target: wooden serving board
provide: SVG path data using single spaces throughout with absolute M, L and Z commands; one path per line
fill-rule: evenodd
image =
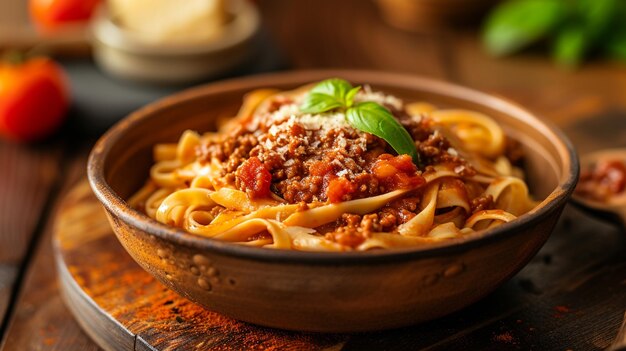
M 624 241 L 621 233 L 609 226 L 588 219 L 575 226 L 571 224 L 573 216 L 581 217 L 580 213 L 570 210 L 542 251 L 523 271 L 490 296 L 462 311 L 438 320 L 407 328 L 367 334 L 322 334 L 290 332 L 251 325 L 208 311 L 167 289 L 139 267 L 124 250 L 111 231 L 103 211 L 86 182 L 82 181 L 68 193 L 57 214 L 55 227 L 54 248 L 62 295 L 67 305 L 85 331 L 102 347 L 110 350 L 310 350 L 419 349 L 539 349 L 543 350 L 598 349 L 608 347 L 616 336 L 626 305 L 626 261 L 623 253 Z M 603 269 L 595 268 L 596 256 L 613 257 Z M 589 261 L 582 265 L 570 263 L 576 257 Z

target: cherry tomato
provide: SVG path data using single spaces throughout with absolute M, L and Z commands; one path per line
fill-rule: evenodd
M 0 62 L 0 136 L 17 141 L 32 141 L 48 136 L 60 126 L 64 119 L 68 109 L 69 99 L 65 76 L 60 66 L 50 59 L 46 58 L 35 58 L 20 63 Z
M 71 23 L 84 22 L 89 19 L 101 0 L 29 0 L 29 8 L 32 20 L 41 28 L 45 30 L 53 30 L 66 24 Z

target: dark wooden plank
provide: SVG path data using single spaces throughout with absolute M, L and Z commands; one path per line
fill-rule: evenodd
M 7 311 L 9 302 L 12 295 L 12 291 L 13 283 L 16 278 L 18 269 L 15 265 L 3 264 L 0 267 L 0 317 L 3 317 Z
M 601 350 L 610 346 L 622 321 L 626 300 L 625 286 L 626 276 L 626 260 L 621 259 L 595 272 L 581 283 L 576 280 L 581 277 L 575 277 L 571 284 L 578 285 L 575 289 L 538 299 L 526 308 L 472 332 L 437 344 L 432 350 L 474 349 L 479 350 L 521 349 L 552 350 L 562 349 L 585 350 Z
M 0 141 L 0 321 L 4 318 L 15 282 L 37 225 L 51 190 L 59 174 L 58 164 L 61 156 L 61 149 L 58 145 L 50 146 L 26 146 Z M 0 322 L 0 331 L 2 326 Z
M 562 290 L 564 285 L 573 277 L 580 279 L 587 279 L 590 272 L 594 272 L 604 264 L 611 261 L 615 256 L 619 257 L 623 254 L 625 238 L 619 227 L 611 223 L 595 219 L 573 206 L 567 206 L 552 236 L 532 261 L 514 279 L 515 283 L 528 292 L 535 295 L 549 294 L 557 290 Z
M 47 198 L 49 191 L 59 172 L 58 166 L 60 157 L 59 147 L 53 147 L 52 151 L 47 147 L 31 147 L 4 142 L 0 142 L 0 243 L 0 261 L 14 263 L 20 261 L 29 243 L 30 235 L 36 227 L 38 218 Z
M 626 312 L 623 317 L 623 319 L 622 324 L 618 333 L 618 334 L 613 342 L 613 344 L 607 349 L 610 351 L 616 351 L 620 350 L 622 351 L 626 349 Z
M 87 337 L 74 320 L 61 300 L 58 291 L 52 249 L 50 244 L 53 226 L 53 219 L 49 218 L 44 226 L 43 235 L 25 277 L 23 285 L 1 347 L 1 350 L 98 350 L 100 349 Z M 85 173 L 86 152 L 84 152 L 71 165 L 68 169 L 63 169 L 64 184 L 59 193 L 58 197 L 63 198 L 68 189 Z M 51 213 L 56 211 L 56 205 Z

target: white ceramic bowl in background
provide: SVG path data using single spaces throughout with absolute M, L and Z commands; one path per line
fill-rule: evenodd
M 136 81 L 163 84 L 177 84 L 193 82 L 224 74 L 245 62 L 252 52 L 252 45 L 260 26 L 260 18 L 257 8 L 246 0 L 234 0 L 229 2 L 229 11 L 230 18 L 219 37 L 207 42 L 187 44 L 177 43 L 160 43 L 150 42 L 141 36 L 118 25 L 104 6 L 92 22 L 92 37 L 94 58 L 99 67 L 109 74 L 121 78 Z

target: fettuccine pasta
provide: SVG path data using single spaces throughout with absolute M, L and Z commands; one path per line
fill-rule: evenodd
M 426 102 L 406 103 L 395 97 L 365 87 L 355 94 L 354 103 L 373 101 L 387 109 L 409 134 L 421 159 L 420 165 L 407 154 L 397 154 L 383 138 L 358 130 L 347 122 L 345 112 L 338 110 L 315 114 L 302 112 L 300 107 L 311 86 L 291 91 L 259 90 L 248 93 L 237 116 L 225 122 L 218 131 L 201 134 L 189 130 L 184 132 L 177 143 L 155 145 L 154 160 L 147 183 L 129 199 L 130 205 L 162 223 L 181 228 L 192 234 L 239 244 L 268 248 L 319 251 L 335 251 L 383 249 L 423 245 L 466 235 L 511 221 L 529 211 L 535 204 L 523 179 L 519 146 L 505 135 L 501 127 L 490 117 L 478 112 L 459 109 L 440 109 Z

